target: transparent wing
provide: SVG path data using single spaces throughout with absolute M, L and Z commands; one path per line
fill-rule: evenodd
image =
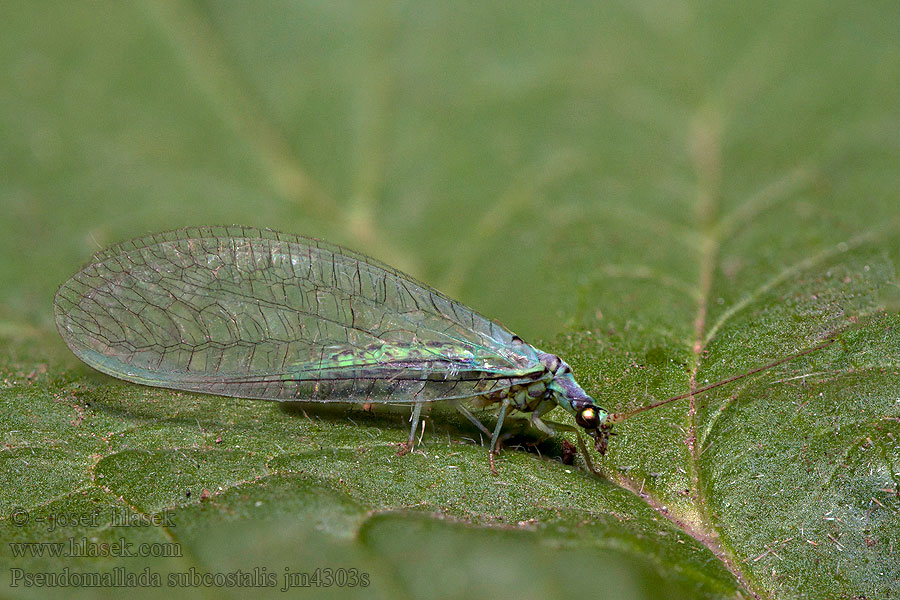
M 531 380 L 540 369 L 535 350 L 504 328 L 410 277 L 363 255 L 313 239 L 244 227 L 187 228 L 136 239 L 103 251 L 58 290 L 55 302 L 56 321 L 62 337 L 77 356 L 98 370 L 136 383 L 224 395 L 275 400 L 406 402 L 470 397 Z

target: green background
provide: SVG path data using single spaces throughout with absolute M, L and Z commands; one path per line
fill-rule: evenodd
M 544 3 L 204 2 L 152 0 L 145 2 L 5 2 L 0 9 L 0 533 L 0 596 L 12 598 L 117 594 L 115 590 L 12 587 L 14 573 L 150 571 L 162 574 L 162 589 L 138 589 L 138 595 L 245 597 L 247 588 L 166 588 L 166 574 L 266 570 L 278 584 L 253 593 L 281 598 L 284 570 L 356 569 L 368 577 L 369 587 L 316 587 L 293 590 L 308 597 L 647 598 L 892 598 L 900 595 L 900 391 L 897 271 L 900 251 L 900 6 L 895 2 L 690 2 Z M 439 409 L 428 420 L 420 451 L 398 458 L 396 443 L 405 438 L 406 412 L 354 407 L 296 407 L 143 388 L 100 375 L 76 361 L 58 336 L 51 316 L 54 290 L 103 246 L 154 231 L 190 225 L 234 223 L 302 233 L 352 247 L 405 270 L 569 361 L 586 390 L 611 411 L 631 409 L 808 348 L 830 334 L 858 322 L 832 347 L 696 399 L 669 405 L 619 426 L 599 477 L 560 462 L 563 446 L 525 431 L 510 442 L 493 477 L 476 429 Z M 178 559 L 16 557 L 10 543 L 71 541 L 177 543 Z M 125 514 L 162 519 L 162 526 L 113 526 Z

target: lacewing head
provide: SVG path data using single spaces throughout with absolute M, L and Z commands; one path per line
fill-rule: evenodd
M 595 446 L 598 452 L 604 453 L 606 448 L 608 411 L 597 405 L 594 399 L 590 397 L 576 381 L 569 365 L 557 356 L 552 354 L 540 353 L 539 360 L 553 376 L 547 387 L 550 392 L 555 403 L 562 407 L 575 417 L 576 424 L 595 440 Z

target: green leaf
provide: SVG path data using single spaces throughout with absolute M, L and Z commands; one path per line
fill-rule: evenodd
M 307 595 L 376 597 L 843 598 L 891 598 L 900 594 L 900 368 L 900 286 L 896 266 L 900 260 L 900 6 L 893 2 L 669 3 L 265 3 L 159 2 L 7 3 L 0 11 L 0 126 L 5 134 L 0 150 L 0 341 L 0 585 L 5 598 L 117 596 L 117 587 L 89 587 L 91 577 L 135 577 L 136 595 L 278 596 L 286 581 Z M 143 388 L 100 375 L 75 360 L 54 331 L 52 293 L 100 247 L 149 232 L 189 225 L 234 223 L 318 236 L 372 255 L 434 285 L 572 364 L 582 385 L 604 406 L 619 413 L 770 363 L 844 332 L 830 347 L 699 396 L 640 414 L 619 426 L 597 475 L 562 463 L 563 446 L 517 426 L 493 476 L 476 429 L 440 408 L 429 416 L 419 451 L 396 456 L 408 424 L 405 410 L 280 405 Z M 123 556 L 127 549 L 176 556 Z

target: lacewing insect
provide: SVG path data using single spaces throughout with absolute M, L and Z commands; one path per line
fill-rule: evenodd
M 541 417 L 558 406 L 571 414 L 579 427 L 593 438 L 596 451 L 605 453 L 611 426 L 637 413 L 729 383 L 825 347 L 834 340 L 748 372 L 630 412 L 612 414 L 602 408 L 578 385 L 567 362 L 532 346 L 502 326 L 391 267 L 356 252 L 315 239 L 238 226 L 189 228 L 149 235 L 104 250 L 57 290 L 54 315 L 62 338 L 82 361 L 102 372 L 134 383 L 225 396 L 281 401 L 347 402 L 412 404 L 411 431 L 404 450 L 412 448 L 423 405 L 435 402 L 450 403 L 490 438 L 491 470 L 505 417 L 511 412 L 529 413 L 532 425 L 548 434 L 578 428 L 544 422 Z M 491 432 L 464 406 L 467 399 L 479 407 L 498 407 L 497 423 Z M 592 468 L 589 455 L 577 436 L 587 465 Z

